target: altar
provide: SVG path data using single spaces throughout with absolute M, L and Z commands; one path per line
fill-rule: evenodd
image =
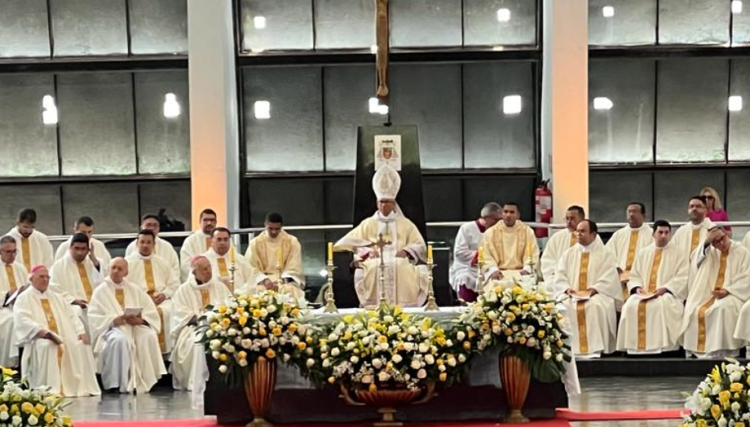
M 459 384 L 447 387 L 438 388 L 435 397 L 427 403 L 399 408 L 396 418 L 400 421 L 409 422 L 461 421 L 468 420 L 502 420 L 508 413 L 504 392 L 501 388 L 497 350 L 490 350 L 474 358 L 467 375 Z M 267 419 L 276 424 L 311 422 L 326 423 L 356 423 L 377 421 L 380 417 L 374 408 L 367 406 L 348 406 L 341 397 L 337 385 L 317 388 L 304 378 L 295 368 L 279 365 L 275 392 Z M 206 415 L 215 415 L 220 424 L 231 424 L 246 423 L 253 419 L 243 388 L 228 388 L 223 379 L 216 371 L 216 365 L 209 360 L 209 378 L 204 395 L 204 411 Z M 523 413 L 530 418 L 555 418 L 555 408 L 568 407 L 568 397 L 563 383 L 542 383 L 532 380 Z M 458 317 L 464 307 L 444 307 L 437 311 L 425 311 L 421 308 L 403 309 L 408 313 L 428 316 L 440 323 L 448 324 Z M 348 314 L 361 313 L 361 309 L 347 309 L 334 313 L 323 313 L 322 309 L 312 311 L 313 322 L 326 322 Z

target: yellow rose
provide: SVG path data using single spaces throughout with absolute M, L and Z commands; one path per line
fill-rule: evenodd
M 437 366 L 442 366 L 444 363 L 445 362 L 441 359 L 437 359 L 436 362 Z
M 243 316 L 239 318 L 238 322 L 240 325 L 241 326 L 245 326 L 247 322 L 247 318 Z
M 281 335 L 282 332 L 280 327 L 277 327 L 272 330 L 272 334 L 275 336 Z
M 62 415 L 63 425 L 67 427 L 72 425 L 72 420 L 70 416 L 68 415 Z
M 445 382 L 447 379 L 447 373 L 445 372 L 443 372 L 439 374 L 439 379 L 441 382 Z
M 219 359 L 221 362 L 225 362 L 228 358 L 228 356 L 226 354 L 222 353 L 221 355 L 220 353 Z
M 724 390 L 719 393 L 719 400 L 722 405 L 724 409 L 728 409 L 730 405 L 729 402 L 731 398 L 731 393 L 728 391 Z
M 740 383 L 736 383 L 736 382 L 730 384 L 730 390 L 733 392 L 739 392 L 743 390 L 743 385 Z
M 468 329 L 467 334 L 468 332 L 468 336 L 470 339 L 475 337 L 477 335 L 475 331 L 472 329 Z
M 388 340 L 386 336 L 382 335 L 379 335 L 377 341 L 381 343 L 386 343 Z
M 707 424 L 705 420 L 701 419 L 700 419 L 696 421 L 696 427 L 707 427 Z
M 518 295 L 522 293 L 522 288 L 519 286 L 514 286 L 513 289 L 513 293 Z
M 353 322 L 354 318 L 354 316 L 350 314 L 349 315 L 345 315 L 342 320 L 347 324 L 351 324 Z
M 299 342 L 297 346 L 299 350 L 303 351 L 307 348 L 307 344 L 304 342 Z
M 564 343 L 562 340 L 558 340 L 556 343 L 557 346 L 561 348 L 563 347 Z
M 10 408 L 10 413 L 13 414 L 18 414 L 20 413 L 20 409 L 18 405 L 16 404 L 12 404 Z
M 276 354 L 275 353 L 273 349 L 269 348 L 266 352 L 265 355 L 270 359 L 274 358 Z
M 24 402 L 21 406 L 21 410 L 25 413 L 29 414 L 34 410 L 34 406 L 29 402 Z
M 444 346 L 446 343 L 446 339 L 443 337 L 439 337 L 436 339 L 436 343 L 440 346 Z
M 297 308 L 296 308 L 292 310 L 291 313 L 293 317 L 299 317 L 300 313 L 300 310 Z
M 471 342 L 469 341 L 464 341 L 463 344 L 463 348 L 468 351 L 469 350 L 471 349 Z
M 745 423 L 742 421 L 738 421 L 733 424 L 733 427 L 746 427 Z
M 37 403 L 35 406 L 36 411 L 41 414 L 42 413 L 45 411 L 46 407 L 44 405 Z
M 335 382 L 335 378 L 332 376 L 328 378 L 328 383 L 330 384 L 334 384 Z
M 503 331 L 506 336 L 511 336 L 513 333 L 512 329 L 510 328 L 507 328 L 503 329 Z
M 228 308 L 224 305 L 220 305 L 218 309 L 219 313 L 223 314 L 226 313 L 227 309 Z
M 46 424 L 51 425 L 54 423 L 55 419 L 54 415 L 53 414 L 48 412 L 44 417 L 44 420 Z
M 297 325 L 293 323 L 287 327 L 287 328 L 289 332 L 294 333 L 297 329 Z
M 526 338 L 522 336 L 518 341 L 521 345 L 527 344 L 526 343 Z
M 246 359 L 247 353 L 244 351 L 239 351 L 237 354 L 240 359 Z
M 245 310 L 244 307 L 237 307 L 236 310 L 237 313 L 240 314 L 244 313 Z
M 229 326 L 231 322 L 230 319 L 226 318 L 224 318 L 223 320 L 222 318 L 221 324 L 224 326 Z
M 541 339 L 545 337 L 545 331 L 543 330 L 539 330 L 537 334 L 538 338 Z
M 502 286 L 496 286 L 494 289 L 495 293 L 500 294 L 504 291 L 503 290 Z
M 509 322 L 513 322 L 516 318 L 515 314 L 514 313 L 509 311 L 510 312 L 507 312 L 506 316 Z
M 262 314 L 261 310 L 259 309 L 254 309 L 252 314 L 254 318 L 260 318 Z
M 717 420 L 720 418 L 721 414 L 721 409 L 719 405 L 713 405 L 710 410 L 713 417 Z

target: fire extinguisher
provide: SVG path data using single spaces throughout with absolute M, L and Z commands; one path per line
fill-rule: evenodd
M 552 206 L 552 191 L 548 188 L 549 180 L 543 180 L 535 191 L 535 221 L 537 222 L 550 223 L 552 218 L 553 211 Z M 548 237 L 548 228 L 535 228 L 535 234 L 537 238 Z

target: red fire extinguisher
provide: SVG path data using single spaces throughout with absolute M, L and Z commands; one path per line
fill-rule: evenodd
M 543 180 L 535 191 L 535 221 L 537 222 L 550 223 L 552 218 L 553 211 L 552 206 L 552 192 L 548 186 L 549 180 Z M 548 237 L 548 228 L 535 228 L 535 234 L 537 238 Z

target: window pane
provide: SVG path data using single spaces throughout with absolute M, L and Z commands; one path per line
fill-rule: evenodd
M 627 204 L 634 201 L 643 203 L 646 207 L 646 221 L 652 220 L 653 209 L 652 202 L 652 172 L 609 172 L 598 171 L 590 173 L 589 187 L 590 211 L 587 216 L 598 222 L 625 222 Z
M 245 136 L 247 147 L 247 167 L 249 171 L 319 171 L 323 169 L 321 78 L 321 67 L 306 67 L 304 68 L 256 68 L 244 70 L 244 92 Z M 256 101 L 267 101 L 270 105 L 270 119 L 257 119 L 254 110 Z
M 729 170 L 727 173 L 726 196 L 723 204 L 725 209 L 728 213 L 731 220 L 750 220 L 750 194 L 747 190 L 750 185 L 750 170 Z M 736 228 L 733 232 L 733 238 L 741 240 L 745 234 L 738 234 Z
M 745 161 L 750 160 L 750 115 L 746 106 L 740 111 L 735 111 L 729 112 L 729 161 Z M 750 104 L 750 60 L 746 59 L 732 59 L 731 85 L 730 96 L 741 96 L 745 105 Z
M 535 0 L 464 0 L 464 46 L 478 46 L 497 45 L 501 46 L 518 45 L 536 45 L 536 35 L 537 13 Z
M 368 48 L 375 44 L 375 28 L 374 23 L 375 9 L 373 0 L 314 0 L 315 12 L 315 49 L 337 49 Z
M 534 97 L 532 64 L 528 63 L 514 62 L 495 62 L 480 64 L 464 64 L 464 121 L 465 151 L 464 155 L 466 168 L 531 168 L 535 165 L 534 134 Z M 504 101 L 508 96 L 521 96 L 521 112 L 517 114 L 505 114 L 503 107 Z
M 277 212 L 283 216 L 285 225 L 316 225 L 323 224 L 325 220 L 324 211 L 325 202 L 324 193 L 324 181 L 319 179 L 252 179 L 248 182 L 251 219 L 252 226 L 262 226 L 266 215 L 270 212 Z
M 750 13 L 748 13 L 750 6 L 750 2 L 746 1 L 743 1 L 743 9 L 742 13 L 732 14 L 732 45 L 745 45 L 750 44 Z
M 589 163 L 637 163 L 653 161 L 655 82 L 655 61 L 647 59 L 636 60 L 607 60 L 591 61 L 589 67 Z
M 35 209 L 37 213 L 37 229 L 48 235 L 59 235 L 63 233 L 62 216 L 59 185 L 1 185 L 0 190 L 0 233 L 4 234 L 14 226 L 17 214 L 21 210 L 25 208 Z
M 149 182 L 140 184 L 139 192 L 140 196 L 140 210 L 139 217 L 145 214 L 158 214 L 163 210 L 164 215 L 174 221 L 172 231 L 183 230 L 192 230 L 191 223 L 191 182 L 187 180 L 186 181 L 168 182 Z M 161 231 L 169 231 L 162 226 Z
M 55 176 L 59 174 L 58 164 L 56 126 L 54 124 L 46 125 L 42 123 L 42 100 L 45 95 L 54 95 L 53 75 L 49 74 L 2 74 L 0 79 L 0 144 L 2 155 L 0 155 L 0 177 L 16 177 Z
M 136 173 L 134 132 L 132 75 L 128 73 L 88 73 L 74 74 L 60 74 L 58 78 L 59 112 L 60 116 L 59 133 L 63 175 L 126 175 Z
M 97 233 L 115 233 L 134 232 L 138 231 L 139 221 L 137 183 L 102 183 L 100 184 L 69 184 L 63 185 L 63 202 L 64 224 L 73 224 L 76 219 L 84 215 L 94 218 Z
M 656 43 L 656 17 L 657 9 L 655 0 L 589 0 L 588 40 L 590 45 L 601 46 L 623 46 L 652 45 Z
M 242 48 L 243 52 L 269 50 L 306 50 L 313 49 L 312 8 L 311 0 L 242 0 L 241 7 Z
M 726 139 L 728 70 L 728 59 L 675 59 L 660 61 L 658 68 L 657 152 L 657 162 L 724 161 L 724 144 Z
M 423 177 L 422 178 L 424 188 L 425 218 L 427 222 L 454 221 L 461 221 L 465 219 L 463 212 L 462 182 L 461 177 L 456 176 L 443 178 L 441 177 Z
M 709 45 L 724 44 L 729 42 L 730 1 L 704 0 L 659 0 L 659 44 L 705 44 Z
M 417 124 L 418 132 L 422 168 L 433 169 L 450 168 L 461 169 L 461 77 L 460 65 L 453 64 L 449 65 L 399 65 L 392 67 L 391 80 L 391 113 L 393 122 L 400 124 Z
M 529 176 L 521 176 L 505 175 L 491 177 L 490 176 L 465 178 L 463 182 L 465 203 L 464 211 L 467 217 L 472 219 L 479 214 L 485 204 L 492 201 L 500 203 L 509 202 L 517 202 L 521 211 L 521 219 L 525 221 L 534 220 L 534 178 Z
M 403 47 L 427 47 L 462 46 L 461 0 L 390 0 L 391 32 L 391 46 L 396 48 Z
M 47 0 L 3 0 L 0 10 L 0 57 L 48 57 L 50 53 L 50 47 L 47 12 Z
M 59 57 L 72 56 L 127 55 L 126 9 L 125 0 L 49 0 L 51 14 L 52 32 L 54 40 L 54 56 Z
M 188 173 L 190 168 L 188 79 L 186 71 L 167 71 L 163 72 L 143 72 L 135 74 L 137 136 L 139 173 L 148 174 Z M 179 109 L 179 117 L 165 117 L 165 108 L 168 112 L 177 105 Z M 175 94 L 174 100 L 166 94 Z
M 655 217 L 669 220 L 671 222 L 688 221 L 687 209 L 689 198 L 697 194 L 705 186 L 710 186 L 716 189 L 720 195 L 724 195 L 724 172 L 720 170 L 694 170 L 690 171 L 665 171 L 655 172 L 655 193 L 654 198 L 656 205 L 654 209 Z
M 326 163 L 326 170 L 354 170 L 356 165 L 357 127 L 365 125 L 381 125 L 384 121 L 384 116 L 369 113 L 368 98 L 375 96 L 375 72 L 373 66 L 349 66 L 345 67 L 329 67 L 324 70 L 325 133 Z
M 186 54 L 188 49 L 187 32 L 187 0 L 129 0 L 131 41 L 131 54 Z
M 353 217 L 354 177 L 347 177 L 345 178 L 337 178 L 327 179 L 325 183 L 325 187 L 327 224 L 351 224 Z

